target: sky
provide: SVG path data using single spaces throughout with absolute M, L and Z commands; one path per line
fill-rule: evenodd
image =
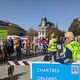
M 48 19 L 46 20 L 54 23 L 58 25 L 59 29 L 66 31 L 68 30 L 68 28 L 73 20 L 74 19 L 80 17 L 80 0 L 0 0 L 0 20 L 6 21 L 6 20 L 12 23 L 14 23 L 20 26 L 26 30 L 32 27 L 34 27 L 32 28 L 38 30 L 38 27 L 41 22 L 41 18 L 44 16 Z

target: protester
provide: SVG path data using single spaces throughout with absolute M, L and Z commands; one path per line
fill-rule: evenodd
M 0 49 L 0 61 L 3 61 L 4 59 L 4 55 L 1 48 Z
M 43 48 L 42 43 L 42 38 L 39 38 L 38 41 L 38 52 L 42 52 Z
M 37 53 L 38 45 L 38 39 L 35 37 L 33 41 L 33 52 L 34 54 Z
M 19 38 L 17 38 L 15 42 L 15 46 L 17 58 L 21 58 L 20 59 L 22 58 L 21 45 L 21 39 Z
M 54 34 L 55 33 L 51 34 L 51 39 L 50 39 L 48 47 L 49 55 L 51 58 L 53 56 L 55 62 L 57 55 L 56 56 L 57 50 L 57 40 Z M 52 58 L 52 60 L 53 60 L 53 59 Z
M 49 43 L 49 39 L 47 37 L 45 42 L 47 45 L 47 47 Z
M 10 36 L 9 42 L 11 54 L 13 54 L 14 50 L 14 43 L 12 38 Z
M 43 54 L 46 54 L 48 46 L 48 40 L 47 40 L 44 38 L 42 43 L 43 47 Z
M 8 55 L 8 59 L 10 57 L 12 53 L 11 52 L 11 48 L 9 39 L 6 41 L 8 42 L 7 46 L 7 50 L 9 57 Z
M 26 41 L 26 57 L 29 57 L 30 55 L 30 38 L 28 37 Z
M 63 42 L 64 44 L 63 39 L 62 37 L 58 37 L 57 40 L 57 44 L 58 52 L 57 56 L 60 57 L 60 53 L 62 52 L 63 48 Z
M 3 59 L 7 60 L 8 58 L 8 44 L 7 39 L 3 39 L 3 45 L 2 50 L 5 58 Z
M 65 35 L 65 39 L 66 43 L 65 48 L 63 53 L 64 55 L 64 57 L 56 60 L 57 61 L 62 62 L 60 63 L 65 63 L 76 62 L 80 62 L 80 44 L 76 41 L 74 39 L 74 34 L 71 32 L 66 32 Z

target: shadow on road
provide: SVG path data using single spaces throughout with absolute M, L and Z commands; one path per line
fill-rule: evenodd
M 1 80 L 18 80 L 19 79 L 21 75 L 28 74 L 24 72 L 25 73 L 21 73 L 9 78 L 10 77 L 3 78 L 5 79 L 0 79 Z

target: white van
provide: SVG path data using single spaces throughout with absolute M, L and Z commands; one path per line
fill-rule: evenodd
M 15 35 L 8 35 L 7 38 L 8 40 L 10 37 L 14 40 L 17 40 L 15 39 L 20 36 Z

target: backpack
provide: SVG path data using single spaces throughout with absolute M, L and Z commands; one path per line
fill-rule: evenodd
M 48 61 L 52 60 L 52 57 L 48 56 L 50 55 L 48 54 L 46 55 L 45 55 L 43 59 L 44 61 Z

